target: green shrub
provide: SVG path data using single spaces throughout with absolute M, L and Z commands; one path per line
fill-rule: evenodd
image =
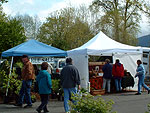
M 88 93 L 83 93 L 82 96 L 79 94 L 72 95 L 72 97 L 71 98 L 76 101 L 76 104 L 74 104 L 70 101 L 69 100 L 69 104 L 71 108 L 71 113 L 77 113 L 77 110 L 80 113 L 115 113 L 117 112 L 112 112 L 112 106 L 114 103 L 112 100 L 106 101 L 104 99 L 103 100 L 101 96 L 98 96 L 98 98 L 96 98 Z
M 84 93 L 88 92 L 87 91 L 86 89 L 82 88 L 81 87 L 81 92 Z
M 14 66 L 16 67 L 23 68 L 23 63 L 21 62 L 16 62 Z
M 3 83 L 1 89 L 2 87 L 2 92 L 5 93 L 8 86 L 9 92 L 10 93 L 14 93 L 18 95 L 19 93 L 19 91 L 21 87 L 21 80 L 16 79 L 19 77 L 17 76 L 19 75 L 15 74 L 14 70 L 10 76 L 6 74 L 4 70 L 3 69 L 0 73 L 4 74 L 2 75 L 3 77 Z M 8 83 L 9 81 L 9 85 Z
M 9 77 L 10 63 L 7 61 L 6 60 L 1 68 L 0 73 L 0 89 L 1 93 L 5 94 L 6 92 L 7 87 L 8 89 L 9 95 L 12 95 L 14 93 L 18 95 L 19 93 L 19 91 L 21 87 L 21 80 L 18 80 L 18 75 L 16 74 L 14 69 L 13 69 L 11 74 Z M 8 83 L 9 81 L 9 85 Z
M 146 113 L 150 113 L 150 103 L 146 106 L 148 107 L 148 111 L 144 112 Z
M 59 91 L 59 86 L 60 80 L 54 79 L 52 79 L 52 90 L 56 93 L 60 92 Z

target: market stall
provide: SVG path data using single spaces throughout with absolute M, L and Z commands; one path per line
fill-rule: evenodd
M 68 56 L 72 58 L 74 62 L 74 65 L 78 68 L 81 78 L 81 84 L 83 88 L 89 89 L 88 86 L 89 86 L 88 83 L 90 79 L 89 78 L 89 57 L 92 56 L 112 56 L 113 60 L 113 64 L 117 58 L 118 60 L 119 58 L 120 62 L 124 65 L 124 68 L 128 70 L 131 74 L 131 75 L 135 75 L 136 71 L 136 66 L 137 66 L 136 62 L 138 59 L 142 59 L 142 55 L 143 49 L 140 47 L 136 47 L 123 44 L 119 43 L 105 35 L 103 32 L 99 32 L 98 34 L 89 41 L 80 47 L 74 49 L 66 52 L 68 53 Z M 137 90 L 137 77 L 135 80 L 135 84 L 133 88 L 135 90 Z
M 10 73 L 9 75 L 10 77 L 11 73 L 13 61 L 14 56 L 20 56 L 24 55 L 24 54 L 29 56 L 30 57 L 39 57 L 39 59 L 38 60 L 42 58 L 43 61 L 48 61 L 53 59 L 47 57 L 65 57 L 67 56 L 67 52 L 62 50 L 48 45 L 43 43 L 36 40 L 31 39 L 33 40 L 28 40 L 28 41 L 21 44 L 10 49 L 3 52 L 2 51 L 1 57 L 7 57 L 12 56 L 11 65 Z M 8 89 L 7 88 L 6 95 L 7 96 Z M 46 57 L 46 59 L 45 59 L 42 57 Z M 9 87 L 9 82 L 8 85 Z

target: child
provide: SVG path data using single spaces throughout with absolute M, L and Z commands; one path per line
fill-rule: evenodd
M 39 113 L 41 113 L 42 110 L 44 110 L 44 113 L 49 112 L 47 109 L 48 99 L 49 101 L 49 95 L 51 92 L 52 84 L 51 80 L 51 76 L 48 72 L 47 70 L 48 66 L 48 63 L 47 62 L 43 62 L 41 66 L 41 70 L 38 75 L 36 79 L 36 80 L 38 84 L 40 97 L 41 97 L 41 105 L 35 110 Z

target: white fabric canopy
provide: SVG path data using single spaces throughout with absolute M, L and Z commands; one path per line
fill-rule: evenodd
M 136 47 L 123 44 L 120 43 L 114 40 L 113 40 L 107 36 L 102 32 L 100 30 L 100 33 L 99 33 L 94 37 L 86 43 L 80 47 L 77 48 L 67 52 L 72 52 L 78 50 L 86 50 L 88 55 L 97 55 L 106 54 L 113 55 L 111 54 L 115 52 L 124 53 L 134 53 L 134 52 L 136 53 L 140 51 L 141 51 L 141 47 Z
M 79 47 L 69 51 L 67 51 L 68 56 L 72 58 L 75 66 L 78 68 L 81 78 L 81 86 L 84 88 L 88 88 L 89 77 L 88 62 L 88 55 L 99 56 L 113 56 L 113 64 L 116 59 L 120 59 L 120 61 L 124 66 L 124 68 L 131 72 L 132 75 L 134 76 L 136 72 L 136 62 L 138 59 L 142 59 L 142 55 L 143 49 L 140 47 L 136 47 L 123 44 L 120 43 L 106 36 L 103 32 L 99 32 L 98 34 L 86 43 L 83 45 Z M 135 79 L 135 83 L 136 83 L 134 88 L 132 88 L 137 90 L 137 79 Z

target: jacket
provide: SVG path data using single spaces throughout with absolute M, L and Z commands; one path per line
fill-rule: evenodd
M 111 79 L 112 77 L 112 65 L 111 65 L 108 63 L 106 63 L 102 68 L 102 70 L 104 74 L 103 73 L 103 78 L 107 79 Z
M 138 66 L 137 67 L 136 72 L 139 73 L 135 75 L 137 76 L 145 76 L 145 70 L 143 65 L 141 64 Z
M 51 76 L 48 72 L 47 70 L 41 70 L 38 75 L 36 79 L 37 84 L 38 82 L 39 94 L 50 94 L 51 92 L 52 85 Z
M 123 64 L 119 63 L 115 63 L 113 66 L 112 71 L 113 76 L 118 78 L 122 78 L 124 75 L 124 69 Z
M 31 62 L 29 61 L 25 64 L 24 65 L 22 71 L 22 79 L 25 80 L 34 80 L 35 78 L 35 73 L 34 68 Z
M 71 64 L 68 64 L 62 69 L 60 77 L 61 81 L 61 84 L 63 88 L 73 88 L 77 86 L 75 85 L 80 85 L 80 78 L 79 73 L 76 67 Z

